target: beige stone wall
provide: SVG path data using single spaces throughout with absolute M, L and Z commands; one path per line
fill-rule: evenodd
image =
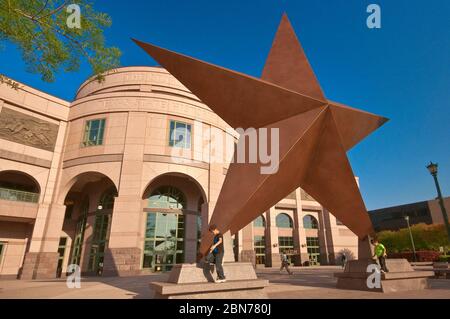
M 26 249 L 31 233 L 32 225 L 25 223 L 3 221 L 0 222 L 0 241 L 4 244 L 2 256 L 0 260 L 0 277 L 7 276 L 16 277 L 20 269 L 21 268 Z
M 63 149 L 70 103 L 34 89 L 23 84 L 19 83 L 19 88 L 15 89 L 0 83 L 0 117 L 6 115 L 2 122 L 3 132 L 11 131 L 10 135 L 0 139 L 0 173 L 6 171 L 18 171 L 26 174 L 35 180 L 40 189 L 39 203 L 29 203 L 2 201 L 0 205 L 0 228 L 5 235 L 0 234 L 3 239 L 8 241 L 0 274 L 17 274 L 23 260 L 26 251 L 40 252 L 46 249 L 44 237 L 48 237 L 45 233 L 47 229 L 51 229 L 54 219 L 50 218 L 50 213 L 55 197 L 55 184 L 61 169 L 61 155 Z M 44 143 L 42 148 L 34 143 L 40 139 Z M 12 223 L 8 220 L 16 220 L 21 223 Z M 2 114 L 2 109 L 7 111 Z M 29 222 L 35 224 L 30 226 Z

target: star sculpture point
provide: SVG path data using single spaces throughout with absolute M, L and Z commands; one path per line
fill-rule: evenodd
M 252 164 L 231 162 L 209 223 L 218 225 L 221 231 L 235 233 L 296 189 L 300 187 L 314 198 L 360 238 L 373 234 L 373 228 L 349 162 L 346 155 L 347 151 L 386 122 L 385 118 L 327 100 L 286 14 L 284 13 L 260 79 L 214 65 L 140 41 L 134 41 L 233 128 L 277 128 L 279 132 L 279 165 L 276 174 L 264 175 L 260 173 L 261 163 Z M 203 254 L 208 250 L 211 234 L 203 234 L 200 250 Z

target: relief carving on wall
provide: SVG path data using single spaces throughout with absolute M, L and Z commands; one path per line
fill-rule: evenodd
M 14 142 L 50 151 L 53 151 L 55 146 L 59 126 L 55 124 L 6 108 L 2 107 L 0 114 L 0 138 Z

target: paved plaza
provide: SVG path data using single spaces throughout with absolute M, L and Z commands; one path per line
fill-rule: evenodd
M 431 298 L 450 299 L 450 280 L 442 279 L 430 279 L 430 288 L 422 291 L 415 291 L 385 294 L 373 292 L 365 292 L 349 290 L 339 290 L 335 288 L 336 280 L 333 276 L 334 271 L 342 271 L 340 267 L 328 266 L 321 267 L 293 268 L 295 274 L 290 276 L 285 273 L 280 274 L 279 270 L 273 268 L 257 269 L 258 278 L 269 279 L 270 285 L 266 289 L 269 298 L 292 299 L 326 299 L 330 298 L 355 299 L 359 298 L 372 299 L 387 298 L 391 299 L 400 298 L 422 298 L 427 299 Z M 146 298 L 152 298 L 153 294 L 148 285 L 149 282 L 167 280 L 168 274 L 155 274 L 130 277 L 110 277 L 106 278 L 90 277 L 82 278 L 81 289 L 68 289 L 64 279 L 50 280 L 36 280 L 32 281 L 22 280 L 0 280 L 0 298 L 60 298 L 64 299 L 71 298 L 77 299 L 82 298 L 115 298 L 119 299 Z

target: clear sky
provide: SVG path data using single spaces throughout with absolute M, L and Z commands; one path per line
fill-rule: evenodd
M 441 187 L 446 196 L 450 191 L 450 0 L 220 0 L 175 0 L 97 1 L 96 8 L 111 15 L 114 24 L 106 33 L 108 45 L 118 46 L 123 52 L 122 65 L 155 65 L 154 61 L 131 41 L 130 36 L 216 64 L 255 76 L 260 75 L 283 11 L 287 12 L 325 93 L 329 99 L 390 118 L 390 122 L 364 140 L 348 153 L 355 175 L 360 176 L 360 187 L 368 209 L 372 209 L 434 198 L 436 193 L 432 178 L 424 167 L 431 160 L 438 162 Z M 89 76 L 91 71 L 85 63 L 77 73 L 58 74 L 55 83 L 43 83 L 38 75 L 27 73 L 20 52 L 7 43 L 0 52 L 0 72 L 16 80 L 67 100 L 72 100 L 79 85 Z M 372 3 L 380 4 L 382 11 L 382 29 L 368 29 L 366 25 L 366 7 Z

